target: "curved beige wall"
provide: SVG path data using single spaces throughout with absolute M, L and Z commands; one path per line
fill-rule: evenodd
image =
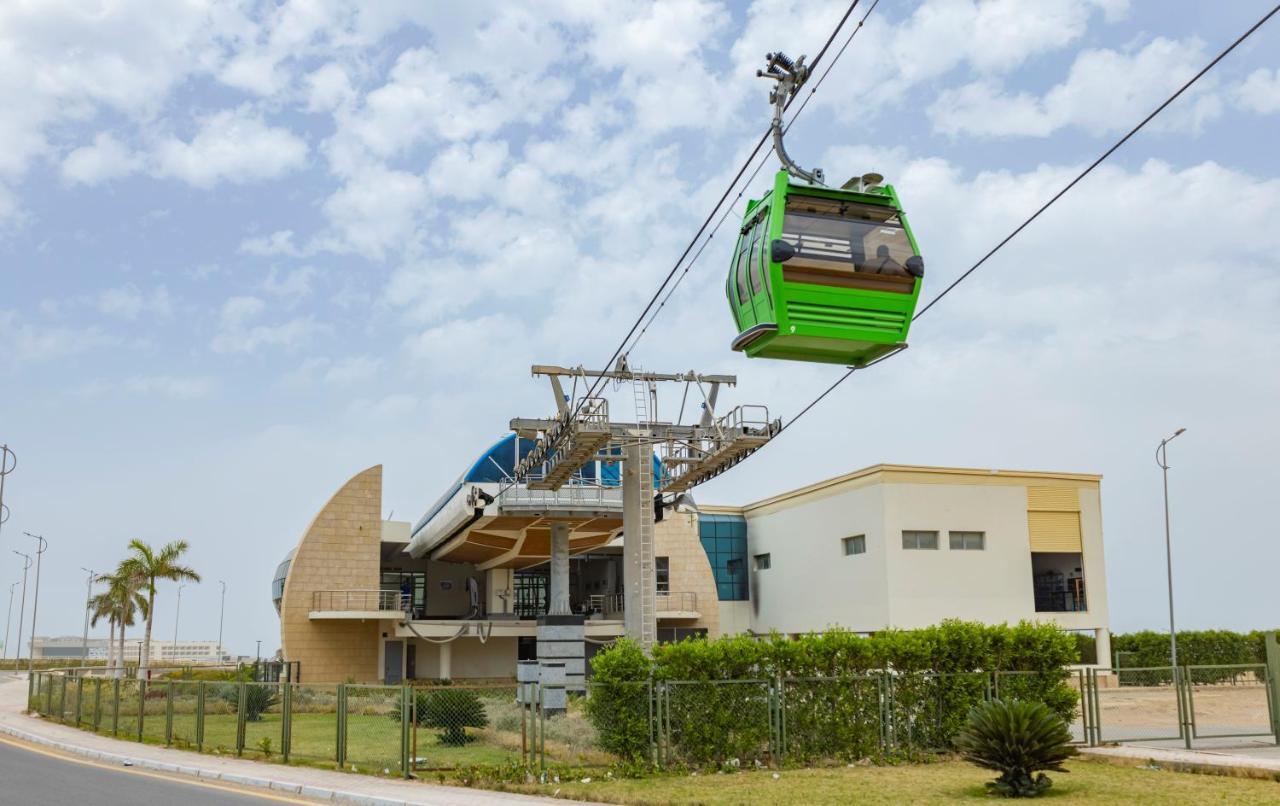
M 697 597 L 697 605 L 701 617 L 695 620 L 679 619 L 663 619 L 659 610 L 659 627 L 685 627 L 706 628 L 708 638 L 717 638 L 721 633 L 718 594 L 709 560 L 700 540 L 696 515 L 669 511 L 664 520 L 655 525 L 655 556 L 669 557 L 670 587 L 671 592 L 694 592 Z
M 301 679 L 307 683 L 342 682 L 351 679 L 357 682 L 377 682 L 381 675 L 378 667 L 380 624 L 375 621 L 310 621 L 314 590 L 376 590 L 379 586 L 382 468 L 379 464 L 356 475 L 338 490 L 316 515 L 297 545 L 285 584 L 280 613 L 281 637 L 284 659 L 301 663 Z

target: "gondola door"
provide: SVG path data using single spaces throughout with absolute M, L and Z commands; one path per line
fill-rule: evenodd
M 751 296 L 751 306 L 754 323 L 771 323 L 777 321 L 773 303 L 771 283 L 769 279 L 770 261 L 768 246 L 772 229 L 770 211 L 766 208 L 760 215 L 754 228 L 750 254 L 746 269 L 747 273 L 748 290 Z
M 746 331 L 755 325 L 758 321 L 755 315 L 748 273 L 753 244 L 758 249 L 759 225 L 750 228 L 741 235 L 727 282 L 726 292 L 730 299 L 740 333 Z

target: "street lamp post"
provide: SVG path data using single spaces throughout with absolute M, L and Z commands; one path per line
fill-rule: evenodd
M 225 581 L 219 580 L 221 587 L 220 618 L 219 621 L 218 646 L 218 661 L 220 665 L 223 661 L 223 628 L 225 609 L 225 603 L 226 585 Z
M 25 535 L 38 541 L 38 546 L 36 554 L 36 577 L 33 598 L 33 617 L 31 627 L 31 638 L 34 643 L 37 621 L 38 601 L 41 565 L 42 554 L 47 550 L 47 542 L 42 536 L 24 532 Z M 28 674 L 33 674 L 34 651 L 29 653 Z
M 1186 428 L 1179 428 L 1173 435 L 1161 441 L 1156 453 L 1157 464 L 1162 468 L 1165 533 L 1166 541 L 1167 581 L 1170 630 L 1171 664 L 1175 671 L 1178 665 L 1177 650 L 1177 641 L 1175 624 L 1171 548 L 1171 535 L 1169 510 L 1167 448 L 1168 443 L 1185 432 Z
M 173 645 L 172 656 L 171 660 L 175 665 L 177 664 L 178 648 L 179 621 L 180 617 L 181 596 L 182 590 L 187 584 L 184 583 L 180 583 L 177 590 L 177 603 L 175 613 L 175 623 Z
M 0 528 L 9 518 L 9 509 L 4 503 L 4 486 L 6 476 L 16 468 L 16 454 L 5 444 L 0 446 Z
M 15 651 L 15 673 L 18 665 L 17 662 L 20 659 L 22 632 L 24 626 L 25 610 L 25 600 L 27 573 L 32 564 L 31 556 L 17 550 L 13 550 L 14 553 L 24 558 L 24 564 L 22 586 L 22 594 L 20 608 L 19 630 L 17 638 L 17 643 Z
M 88 572 L 84 623 L 82 637 L 82 646 L 81 667 L 87 666 L 87 635 L 89 626 L 92 594 L 92 587 L 95 576 L 95 571 L 81 566 L 81 570 Z
M 7 655 L 9 644 L 10 627 L 12 612 L 12 604 L 14 591 L 20 583 L 15 581 L 10 587 L 8 612 L 6 618 L 6 628 L 4 644 L 2 651 L 0 651 L 0 661 Z

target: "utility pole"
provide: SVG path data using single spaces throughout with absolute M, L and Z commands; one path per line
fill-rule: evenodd
M 88 572 L 84 625 L 82 636 L 82 645 L 81 668 L 87 664 L 87 637 L 89 626 L 92 595 L 92 587 L 95 576 L 95 571 L 81 566 L 81 570 Z
M 1174 604 L 1171 547 L 1171 534 L 1169 508 L 1168 483 L 1167 444 L 1185 432 L 1186 428 L 1179 428 L 1173 435 L 1161 441 L 1156 453 L 1157 464 L 1161 467 L 1163 480 L 1164 520 L 1165 525 L 1168 599 L 1170 629 L 1171 659 L 1171 664 L 1175 671 L 1178 665 L 1177 648 L 1177 640 L 1174 616 Z
M 177 590 L 177 603 L 175 611 L 175 622 L 172 655 L 171 661 L 176 665 L 177 664 L 178 648 L 179 621 L 180 617 L 181 596 L 182 590 L 186 585 L 186 583 L 180 583 Z
M 7 655 L 9 644 L 9 633 L 11 621 L 13 596 L 15 588 L 21 583 L 15 582 L 10 585 L 8 612 L 6 618 L 6 628 L 3 651 L 0 651 L 0 661 Z
M 4 503 L 4 491 L 5 479 L 16 467 L 16 454 L 5 444 L 0 446 L 0 529 L 9 518 L 9 509 Z
M 27 574 L 32 564 L 32 559 L 29 555 L 13 549 L 14 553 L 24 558 L 24 564 L 22 586 L 22 594 L 20 608 L 19 630 L 17 640 L 17 645 L 15 651 L 15 672 L 17 669 L 17 661 L 20 659 L 22 632 L 24 626 L 25 610 L 25 601 Z
M 225 607 L 226 581 L 218 580 L 221 587 L 220 618 L 219 621 L 218 646 L 218 661 L 220 665 L 223 660 L 223 630 Z
M 24 531 L 25 535 L 38 541 L 38 546 L 36 554 L 36 573 L 35 588 L 33 598 L 33 617 L 31 627 L 31 638 L 34 643 L 37 624 L 38 600 L 42 554 L 47 550 L 47 541 L 41 536 L 32 534 Z M 34 651 L 29 653 L 28 672 L 30 676 L 33 672 Z

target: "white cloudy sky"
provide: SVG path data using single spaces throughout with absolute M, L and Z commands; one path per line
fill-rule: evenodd
M 215 636 L 219 578 L 229 581 L 227 644 L 243 653 L 278 640 L 268 589 L 271 571 L 330 492 L 363 466 L 385 464 L 387 514 L 413 520 L 513 416 L 546 414 L 551 397 L 527 372 L 531 362 L 602 363 L 767 121 L 766 87 L 752 75 L 767 49 L 813 53 L 844 7 L 796 0 L 467 4 L 49 0 L 0 5 L 0 437 L 20 454 L 5 495 L 14 515 L 0 535 L 0 581 L 17 580 L 24 529 L 49 537 L 39 632 L 79 633 L 84 567 L 110 568 L 129 538 L 190 540 L 193 562 L 209 581 L 184 593 L 183 635 Z M 698 493 L 702 501 L 741 502 L 879 461 L 1102 472 L 1113 627 L 1158 627 L 1164 617 L 1160 484 L 1152 453 L 1161 436 L 1186 425 L 1171 459 L 1181 624 L 1246 628 L 1280 624 L 1280 546 L 1268 500 L 1277 486 L 1280 325 L 1280 156 L 1280 22 L 1273 22 L 918 325 L 908 354 L 848 383 L 777 443 Z M 792 132 L 791 150 L 835 179 L 877 169 L 899 188 L 928 262 L 928 298 L 1269 7 L 1268 0 L 1209 5 L 1132 0 L 928 0 L 882 3 Z M 763 402 L 787 418 L 842 370 L 746 360 L 726 349 L 734 331 L 721 291 L 728 239 L 717 237 L 632 357 L 645 368 L 736 372 L 743 381 L 732 402 Z M 172 635 L 174 596 L 164 590 L 156 632 Z

